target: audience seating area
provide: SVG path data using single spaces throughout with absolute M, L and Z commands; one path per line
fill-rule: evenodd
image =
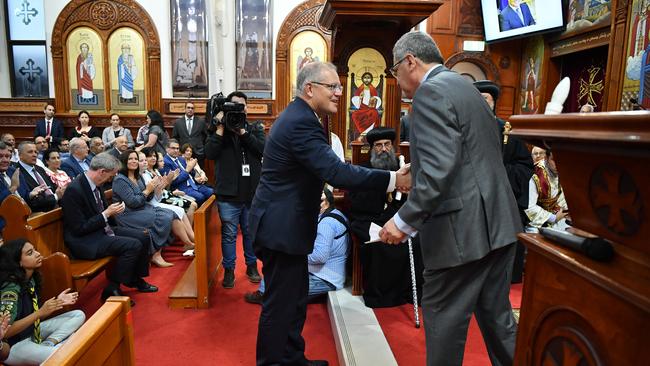
M 110 297 L 101 308 L 92 315 L 80 329 L 76 332 L 41 365 L 47 366 L 92 365 L 116 365 L 124 366 L 135 365 L 133 322 L 132 318 L 130 302 L 128 297 Z

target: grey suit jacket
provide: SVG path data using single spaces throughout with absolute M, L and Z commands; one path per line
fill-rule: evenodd
M 175 121 L 172 133 L 172 138 L 177 139 L 182 147 L 186 142 L 192 145 L 194 154 L 198 156 L 205 156 L 204 147 L 207 137 L 207 125 L 204 120 L 195 115 L 193 119 L 192 131 L 187 130 L 185 115 Z
M 496 118 L 475 87 L 461 76 L 443 67 L 437 67 L 420 86 L 414 95 L 412 111 L 410 115 L 411 170 L 413 175 L 413 186 L 407 201 L 398 212 L 401 219 L 419 231 L 424 262 L 426 269 L 438 269 L 452 267 L 480 259 L 493 250 L 503 247 L 516 241 L 516 232 L 522 230 L 516 204 L 502 160 L 500 137 Z

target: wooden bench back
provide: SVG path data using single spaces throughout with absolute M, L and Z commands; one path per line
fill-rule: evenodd
M 75 365 L 135 365 L 133 322 L 129 297 L 110 297 L 93 316 L 41 365 L 48 366 Z

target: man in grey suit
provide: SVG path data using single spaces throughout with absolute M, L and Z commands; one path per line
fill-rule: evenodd
M 427 365 L 461 365 L 468 326 L 472 313 L 476 315 L 493 365 L 512 365 L 516 334 L 516 326 L 508 296 L 516 233 L 522 230 L 517 208 L 502 160 L 499 130 L 493 113 L 473 85 L 457 74 L 442 66 L 443 59 L 437 45 L 427 33 L 414 32 L 403 35 L 393 48 L 394 63 L 390 70 L 397 79 L 403 93 L 414 102 L 409 118 L 410 128 L 412 187 L 407 200 L 394 217 L 385 224 L 380 233 L 383 242 L 398 243 L 419 232 L 425 270 L 422 302 L 427 350 Z
M 177 119 L 174 124 L 172 134 L 172 138 L 178 140 L 181 147 L 188 142 L 192 146 L 195 157 L 202 168 L 205 168 L 205 156 L 204 147 L 207 137 L 207 125 L 204 120 L 194 115 L 194 103 L 188 101 L 185 105 L 185 113 L 183 117 Z

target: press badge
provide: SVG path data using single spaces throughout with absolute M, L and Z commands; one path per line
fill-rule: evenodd
M 248 164 L 243 164 L 242 167 L 242 175 L 243 177 L 247 177 L 250 176 L 250 165 Z

